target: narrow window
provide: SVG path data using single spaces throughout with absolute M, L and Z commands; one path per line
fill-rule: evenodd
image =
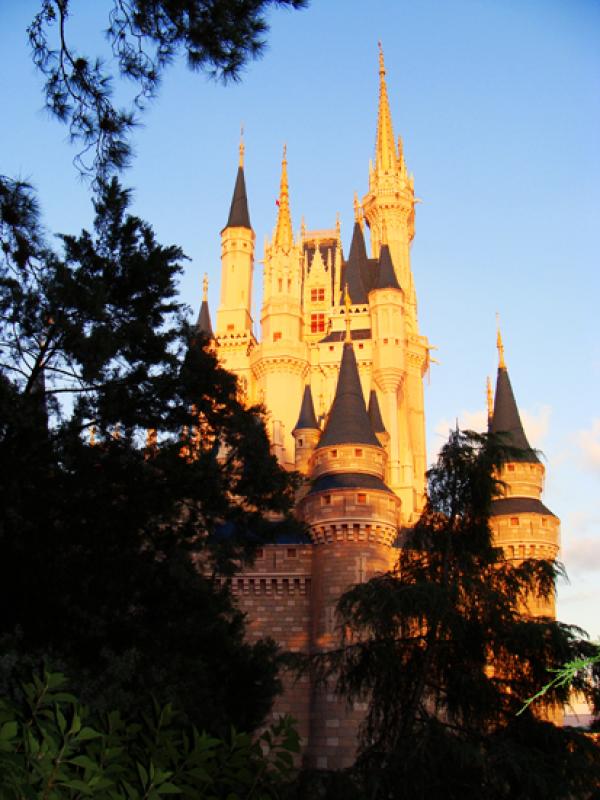
M 367 500 L 367 495 L 364 493 L 358 493 L 357 496 L 357 503 L 360 504 L 366 504 Z
M 296 548 L 288 548 L 287 551 L 287 557 L 290 558 L 296 558 L 297 554 L 297 552 Z
M 256 552 L 256 558 L 258 559 L 262 559 L 264 556 L 264 551 L 262 548 L 258 548 Z
M 519 523 L 519 518 L 517 517 L 511 517 L 510 522 L 511 525 L 513 526 L 517 526 Z
M 234 325 L 232 324 L 228 324 L 227 327 L 227 331 L 229 332 L 234 331 Z
M 331 450 L 330 453 L 331 457 L 336 458 L 337 458 L 338 453 L 337 449 L 333 449 L 335 450 Z
M 281 340 L 282 336 L 282 333 L 280 332 L 274 332 L 273 337 L 273 341 L 275 342 Z
M 298 439 L 298 446 L 301 447 L 303 446 L 303 441 L 302 439 Z
M 355 457 L 362 457 L 363 455 L 363 450 L 360 448 L 355 448 L 355 449 L 354 453 Z
M 508 471 L 514 472 L 515 470 L 515 465 L 513 464 L 508 464 L 507 467 Z
M 323 504 L 326 505 L 330 505 L 331 503 L 331 496 L 329 495 L 324 495 L 323 498 Z

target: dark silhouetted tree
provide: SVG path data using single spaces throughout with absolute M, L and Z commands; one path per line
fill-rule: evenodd
M 81 149 L 75 160 L 79 171 L 103 179 L 127 165 L 132 155 L 129 136 L 136 123 L 136 115 L 156 93 L 164 70 L 180 55 L 184 55 L 191 70 L 206 72 L 216 79 L 237 81 L 245 64 L 263 53 L 268 29 L 266 14 L 271 7 L 303 8 L 308 0 L 111 0 L 107 5 L 107 38 L 111 48 L 112 60 L 103 61 L 77 49 L 68 35 L 68 18 L 81 4 L 71 0 L 41 0 L 41 5 L 28 30 L 34 63 L 44 76 L 46 106 L 53 116 L 68 125 L 71 140 Z M 113 102 L 113 82 L 115 75 L 132 81 L 138 91 L 130 108 L 117 108 Z
M 493 543 L 489 522 L 491 502 L 498 489 L 495 472 L 508 451 L 496 437 L 456 431 L 442 450 L 437 464 L 429 473 L 428 506 L 414 527 L 403 532 L 396 570 L 351 588 L 339 601 L 338 612 L 345 645 L 328 657 L 327 667 L 337 675 L 339 691 L 349 699 L 369 701 L 355 770 L 367 798 L 498 800 L 588 797 L 600 777 L 600 759 L 597 746 L 578 731 L 557 727 L 541 717 L 562 707 L 570 694 L 567 686 L 554 685 L 525 713 L 517 715 L 524 702 L 548 681 L 548 671 L 574 658 L 591 655 L 595 650 L 579 629 L 526 613 L 527 598 L 537 594 L 548 598 L 561 571 L 557 564 L 538 560 L 508 561 Z M 597 665 L 574 676 L 574 685 L 600 710 L 600 671 Z
M 68 670 L 89 703 L 133 709 L 153 692 L 160 702 L 175 701 L 198 725 L 225 732 L 232 721 L 239 729 L 250 730 L 262 720 L 278 687 L 276 649 L 272 643 L 246 644 L 243 619 L 220 582 L 281 524 L 288 524 L 296 478 L 280 469 L 271 453 L 259 408 L 246 409 L 238 400 L 235 377 L 221 369 L 199 333 L 185 324 L 185 310 L 176 298 L 176 282 L 183 256 L 178 248 L 159 245 L 150 226 L 127 212 L 129 195 L 114 179 L 100 188 L 93 231 L 62 237 L 63 253 L 49 251 L 39 228 L 34 197 L 27 186 L 0 179 L 0 349 L 0 634 L 9 653 L 3 661 L 5 675 L 14 663 L 45 657 Z

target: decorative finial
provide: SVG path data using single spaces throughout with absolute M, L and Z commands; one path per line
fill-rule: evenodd
M 491 380 L 489 376 L 487 378 L 486 396 L 487 394 L 487 403 L 488 425 L 491 421 L 493 416 L 493 393 Z
M 506 369 L 506 365 L 504 357 L 504 348 L 500 328 L 499 315 L 500 314 L 496 313 L 497 327 L 497 345 L 499 361 L 498 366 L 501 369 Z
M 338 210 L 336 213 L 336 236 L 339 241 L 341 234 L 341 220 L 340 213 Z
M 379 72 L 381 76 L 385 75 L 385 68 L 383 50 L 381 41 L 378 41 L 379 55 Z
M 240 130 L 239 158 L 239 167 L 243 169 L 244 163 L 244 157 L 245 147 L 243 139 L 244 133 L 243 123 Z
M 282 161 L 285 162 L 286 162 L 287 150 L 287 145 L 288 144 L 284 143 L 283 148 L 283 156 Z
M 345 342 L 351 342 L 350 326 L 351 324 L 350 316 L 350 312 L 351 300 L 348 288 L 348 284 L 346 281 L 344 289 L 345 322 L 346 328 L 345 338 Z
M 205 303 L 208 299 L 208 275 L 209 274 L 205 273 L 203 279 L 203 286 L 202 284 L 203 291 L 203 295 L 202 299 Z

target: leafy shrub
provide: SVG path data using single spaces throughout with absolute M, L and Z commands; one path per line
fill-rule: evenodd
M 32 682 L 24 685 L 21 702 L 0 698 L 0 797 L 5 800 L 153 800 L 169 795 L 205 800 L 277 800 L 294 776 L 293 753 L 298 752 L 298 737 L 290 717 L 282 718 L 256 739 L 232 729 L 228 738 L 221 739 L 182 725 L 172 707 L 154 705 L 152 713 L 145 713 L 135 720 L 124 719 L 118 710 L 102 714 L 92 713 L 66 690 L 66 679 L 63 674 L 44 671 L 41 677 L 34 674 Z

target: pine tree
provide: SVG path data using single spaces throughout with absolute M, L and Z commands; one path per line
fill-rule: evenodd
M 499 487 L 494 476 L 507 451 L 497 436 L 455 431 L 442 450 L 436 466 L 430 470 L 428 503 L 416 526 L 402 532 L 399 559 L 394 571 L 352 588 L 339 600 L 338 613 L 345 640 L 341 648 L 328 656 L 327 668 L 337 676 L 338 690 L 350 700 L 369 701 L 355 771 L 367 798 L 446 798 L 527 799 L 589 797 L 600 779 L 600 754 L 596 745 L 576 730 L 562 729 L 543 718 L 568 700 L 568 687 L 556 685 L 519 716 L 523 703 L 547 682 L 549 671 L 572 659 L 592 654 L 593 648 L 579 629 L 526 613 L 527 597 L 551 594 L 562 568 L 557 564 L 536 560 L 508 561 L 493 543 L 489 523 L 491 502 Z M 596 668 L 577 675 L 575 685 L 600 711 L 600 670 Z
M 49 250 L 38 224 L 34 197 L 27 186 L 0 180 L 0 310 L 1 365 L 0 372 L 0 628 L 5 654 L 0 673 L 43 657 L 69 672 L 85 699 L 96 707 L 136 708 L 154 694 L 159 702 L 176 702 L 198 726 L 225 733 L 231 723 L 248 731 L 262 720 L 278 687 L 276 647 L 268 641 L 251 646 L 244 641 L 245 623 L 220 581 L 274 532 L 273 517 L 288 521 L 296 479 L 280 469 L 271 453 L 260 409 L 240 405 L 235 378 L 220 368 L 202 336 L 185 323 L 185 310 L 176 297 L 176 283 L 183 255 L 177 247 L 161 247 L 149 225 L 128 213 L 129 194 L 115 180 L 101 186 L 93 231 L 62 237 L 63 253 Z M 157 432 L 147 442 L 146 428 Z
M 75 163 L 80 172 L 103 180 L 129 164 L 132 156 L 129 135 L 138 123 L 137 116 L 156 95 L 165 69 L 179 56 L 184 56 L 190 69 L 206 73 L 221 81 L 237 80 L 248 61 L 259 57 L 265 49 L 265 36 L 268 31 L 267 12 L 272 7 L 303 8 L 307 0 L 151 0 L 113 0 L 107 4 L 106 31 L 112 58 L 93 57 L 73 43 L 69 28 L 70 19 L 82 5 L 74 0 L 40 0 L 40 8 L 27 31 L 35 66 L 45 78 L 44 90 L 46 107 L 53 116 L 68 126 L 71 141 L 82 148 L 75 158 Z M 114 77 L 124 78 L 136 88 L 132 104 L 120 108 L 115 105 L 113 97 Z

